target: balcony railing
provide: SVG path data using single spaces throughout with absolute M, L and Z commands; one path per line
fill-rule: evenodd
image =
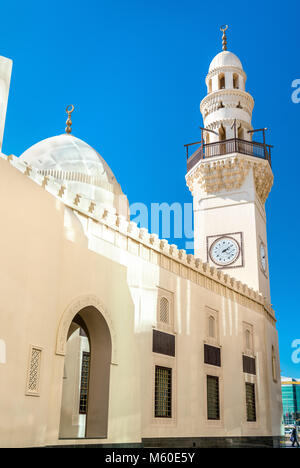
M 189 172 L 200 160 L 208 158 L 220 156 L 233 153 L 239 153 L 263 159 L 267 160 L 271 167 L 271 150 L 272 146 L 262 143 L 235 138 L 206 144 L 202 142 L 197 142 L 184 145 L 186 147 L 187 163 L 187 172 Z M 189 148 L 194 145 L 201 145 L 195 152 L 189 155 Z

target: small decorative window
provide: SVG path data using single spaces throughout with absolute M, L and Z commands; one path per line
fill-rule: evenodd
M 164 297 L 161 297 L 159 307 L 159 318 L 160 322 L 167 324 L 171 323 L 170 322 L 170 307 L 168 299 Z
M 40 371 L 42 348 L 32 346 L 30 349 L 30 355 L 28 371 L 27 380 L 26 391 L 26 395 L 39 396 L 40 376 Z
M 219 420 L 220 418 L 219 392 L 219 378 L 214 376 L 207 376 L 207 416 L 208 420 Z
M 172 370 L 173 369 L 159 366 L 155 366 L 155 417 L 162 418 L 172 418 Z
M 246 349 L 251 349 L 251 334 L 249 330 L 247 329 L 246 328 L 245 335 L 245 339 Z
M 215 338 L 216 336 L 216 321 L 214 317 L 213 316 L 209 316 L 208 322 L 208 326 L 209 336 L 211 338 Z
M 277 382 L 277 361 L 274 346 L 272 346 L 272 373 L 273 381 L 276 382 Z
M 255 393 L 255 384 L 251 383 L 246 383 L 246 401 L 247 417 L 247 421 L 250 422 L 255 422 L 256 420 L 256 414 Z
M 243 323 L 243 342 L 244 354 L 249 355 L 253 355 L 254 350 L 253 347 L 253 327 L 251 324 L 244 322 Z

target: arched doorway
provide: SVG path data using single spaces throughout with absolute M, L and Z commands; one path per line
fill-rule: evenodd
M 73 318 L 68 330 L 65 356 L 60 422 L 59 437 L 68 439 L 81 438 L 106 438 L 108 426 L 109 387 L 112 344 L 109 328 L 101 312 L 95 306 L 87 306 L 80 310 Z

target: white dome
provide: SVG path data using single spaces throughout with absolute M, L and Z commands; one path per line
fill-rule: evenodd
M 222 51 L 214 57 L 209 67 L 209 72 L 210 72 L 216 69 L 224 67 L 235 67 L 240 69 L 243 70 L 243 68 L 241 62 L 237 56 L 231 52 L 229 51 Z
M 109 208 L 113 206 L 119 214 L 128 215 L 120 207 L 119 197 L 126 198 L 123 194 L 120 186 L 111 170 L 100 154 L 96 152 L 93 148 L 83 141 L 70 134 L 63 134 L 54 137 L 48 138 L 37 143 L 29 148 L 20 156 L 20 160 L 24 163 L 34 168 L 43 175 L 48 175 L 53 177 L 72 191 L 92 200 L 101 203 Z

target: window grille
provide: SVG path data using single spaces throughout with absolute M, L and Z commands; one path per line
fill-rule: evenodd
M 219 392 L 219 378 L 214 376 L 207 376 L 207 416 L 209 420 L 219 420 L 220 418 Z
M 256 415 L 255 394 L 255 384 L 251 383 L 246 383 L 246 399 L 247 417 L 247 421 L 252 422 L 256 421 Z
M 160 300 L 160 307 L 159 318 L 160 322 L 167 324 L 169 324 L 170 320 L 169 307 L 169 302 L 167 298 L 163 297 Z
M 26 388 L 26 395 L 39 396 L 40 378 L 40 374 L 41 358 L 42 349 L 38 347 L 31 346 L 30 351 L 29 364 L 27 377 Z
M 88 352 L 83 352 L 82 355 L 81 381 L 80 392 L 80 396 L 79 413 L 82 414 L 87 414 L 88 392 L 89 375 L 90 359 L 90 353 Z
M 172 418 L 172 370 L 173 369 L 159 366 L 155 366 L 155 417 L 166 418 Z

